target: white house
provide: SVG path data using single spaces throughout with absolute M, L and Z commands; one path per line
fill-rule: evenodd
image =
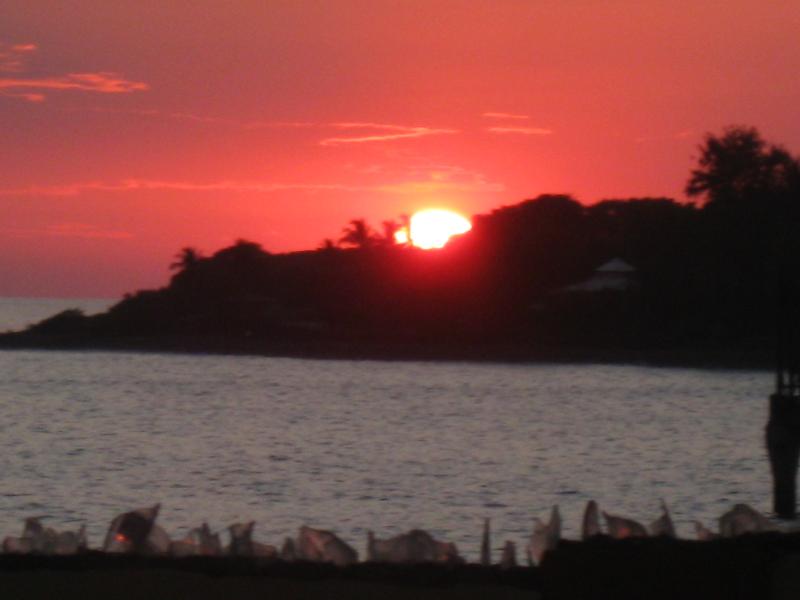
M 583 281 L 561 288 L 558 292 L 563 293 L 583 292 L 587 293 L 613 291 L 623 292 L 633 289 L 636 285 L 636 269 L 628 263 L 619 258 L 615 258 L 599 266 L 590 277 Z

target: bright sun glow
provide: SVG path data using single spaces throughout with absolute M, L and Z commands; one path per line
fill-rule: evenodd
M 447 243 L 451 236 L 465 233 L 471 229 L 471 224 L 468 219 L 454 212 L 440 209 L 427 209 L 415 213 L 410 219 L 410 232 L 401 231 L 401 237 L 406 237 L 403 242 L 396 236 L 398 243 L 406 243 L 410 240 L 411 244 L 419 248 L 426 249 L 441 248 Z

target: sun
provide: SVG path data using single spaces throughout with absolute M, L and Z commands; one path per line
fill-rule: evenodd
M 409 243 L 421 249 L 429 249 L 442 248 L 452 236 L 465 233 L 472 228 L 470 221 L 465 217 L 453 211 L 441 209 L 426 209 L 417 212 L 411 216 L 409 223 L 409 231 L 400 230 L 395 237 L 397 243 Z

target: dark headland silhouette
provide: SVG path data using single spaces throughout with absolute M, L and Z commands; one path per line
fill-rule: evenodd
M 800 273 L 800 161 L 780 147 L 766 142 L 755 128 L 730 127 L 718 135 L 707 134 L 685 190 L 698 203 L 680 203 L 667 198 L 608 199 L 587 207 L 568 195 L 545 195 L 474 217 L 472 231 L 454 239 L 442 250 L 426 251 L 393 243 L 393 232 L 403 223 L 385 222 L 379 235 L 362 219 L 351 220 L 338 243 L 328 239 L 316 250 L 273 255 L 256 243 L 242 240 L 207 257 L 188 247 L 178 254 L 168 286 L 129 294 L 105 313 L 89 317 L 76 310 L 64 311 L 23 331 L 0 336 L 0 347 L 116 348 L 339 357 L 639 361 L 703 365 L 756 366 L 773 364 L 779 290 L 797 289 Z

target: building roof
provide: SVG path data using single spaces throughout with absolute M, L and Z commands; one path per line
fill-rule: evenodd
M 625 261 L 619 258 L 614 258 L 599 266 L 595 271 L 597 273 L 632 273 L 636 271 L 634 267 Z
M 597 267 L 591 276 L 583 281 L 561 288 L 558 292 L 588 292 L 611 291 L 625 291 L 631 289 L 634 284 L 633 279 L 636 269 L 622 259 L 615 258 Z

